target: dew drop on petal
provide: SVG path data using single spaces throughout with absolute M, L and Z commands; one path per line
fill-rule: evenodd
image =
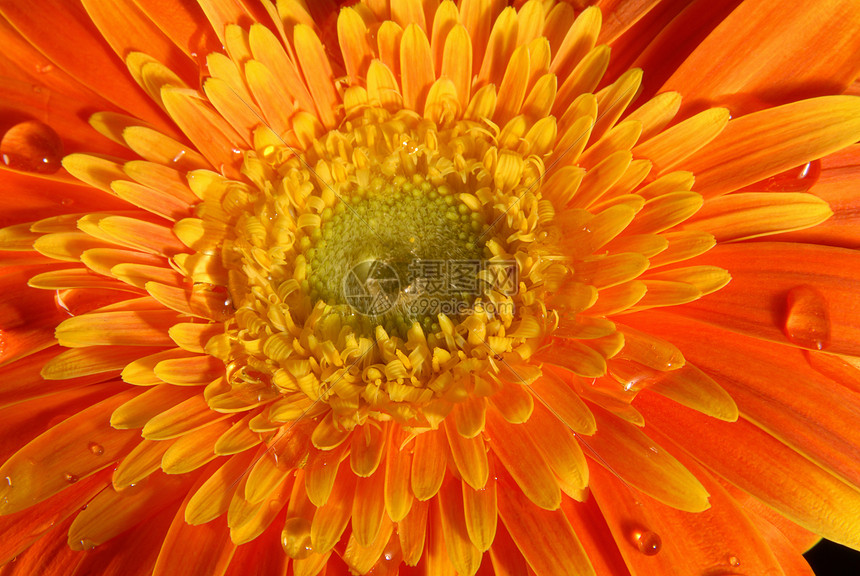
M 633 532 L 633 541 L 640 553 L 649 556 L 656 555 L 661 550 L 662 544 L 662 538 L 656 533 L 649 530 L 637 530 Z
M 745 188 L 749 190 L 758 191 L 783 192 L 805 192 L 811 188 L 818 180 L 821 172 L 821 162 L 816 160 L 775 175 Z
M 90 550 L 94 549 L 97 545 L 92 541 L 87 539 L 83 539 L 79 541 L 80 543 L 80 548 L 83 550 Z
M 313 552 L 310 535 L 311 525 L 307 519 L 299 517 L 293 517 L 286 520 L 282 535 L 282 545 L 287 555 L 294 559 L 306 558 Z
M 8 486 L 10 487 L 13 485 L 11 477 L 7 476 L 6 475 L 5 479 Z
M 60 168 L 63 155 L 63 144 L 57 133 L 48 125 L 36 120 L 29 120 L 15 125 L 5 132 L 0 143 L 0 160 L 11 169 L 44 174 L 56 173 Z
M 829 344 L 830 334 L 830 325 L 828 305 L 826 299 L 813 287 L 809 285 L 800 285 L 790 290 L 787 295 L 784 329 L 787 338 L 793 343 L 806 348 L 822 350 Z
M 78 482 L 79 478 L 79 477 L 75 475 L 70 473 L 66 473 L 64 476 L 65 480 L 70 484 L 72 484 Z
M 104 450 L 103 446 L 95 442 L 89 442 L 88 447 L 90 451 L 93 455 L 99 456 L 103 454 Z
M 738 567 L 741 563 L 739 559 L 735 556 L 730 556 L 727 561 L 730 566 L 734 567 Z

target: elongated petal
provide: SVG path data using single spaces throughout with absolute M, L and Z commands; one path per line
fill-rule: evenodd
M 732 280 L 726 287 L 707 297 L 678 309 L 679 313 L 692 316 L 733 331 L 769 340 L 814 349 L 824 348 L 833 353 L 860 355 L 860 313 L 857 290 L 860 285 L 860 271 L 852 251 L 844 249 L 800 244 L 761 242 L 719 246 L 697 261 L 731 269 Z
M 622 478 L 628 483 L 656 499 L 679 509 L 694 512 L 706 510 L 709 506 L 707 492 L 698 480 L 675 458 L 634 426 L 611 415 L 602 409 L 596 407 L 592 410 L 597 422 L 597 433 L 583 441 L 599 463 Z
M 730 423 L 714 420 L 660 399 L 655 395 L 641 394 L 637 405 L 657 430 L 665 434 L 682 447 L 695 453 L 702 463 L 730 482 L 760 499 L 796 523 L 829 539 L 855 547 L 859 546 L 860 522 L 860 491 L 833 476 L 769 434 L 743 419 Z M 688 431 L 694 429 L 698 432 L 694 438 Z
M 514 482 L 509 478 L 500 479 L 500 487 L 505 495 L 498 503 L 500 516 L 512 538 L 532 569 L 540 576 L 559 574 L 559 569 L 563 570 L 562 574 L 589 576 L 595 574 L 586 553 L 561 510 L 548 511 L 534 506 L 522 493 Z
M 729 122 L 723 132 L 686 161 L 683 167 L 696 173 L 696 190 L 707 197 L 724 194 L 818 158 L 854 143 L 860 138 L 860 99 L 848 96 L 830 96 L 806 100 L 750 114 Z
M 818 3 L 811 9 L 797 5 L 787 6 L 756 0 L 743 3 L 712 32 L 675 71 L 661 90 L 679 90 L 692 101 L 713 101 L 732 94 L 754 95 L 766 102 L 777 104 L 826 93 L 841 93 L 860 72 L 860 60 L 857 56 L 860 45 L 855 35 L 844 33 L 860 25 L 860 16 L 851 1 L 830 0 Z M 774 83 L 784 80 L 785 66 L 795 67 L 798 73 L 777 91 L 772 90 Z M 760 104 L 739 99 L 731 105 L 741 112 Z M 715 70 L 707 64 L 716 61 L 725 63 Z
M 130 390 L 113 396 L 77 413 L 44 433 L 19 450 L 0 467 L 0 473 L 9 480 L 5 486 L 0 486 L 3 496 L 1 509 L 5 513 L 16 512 L 32 504 L 43 500 L 82 478 L 89 476 L 113 463 L 133 448 L 137 441 L 133 432 L 115 430 L 105 425 L 114 409 L 135 396 L 137 392 Z

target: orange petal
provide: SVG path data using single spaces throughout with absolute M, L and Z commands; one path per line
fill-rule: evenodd
M 205 524 L 226 513 L 232 500 L 237 485 L 253 463 L 254 452 L 248 451 L 242 454 L 231 457 L 222 465 L 211 473 L 207 479 L 188 492 L 192 496 L 187 501 L 184 514 L 184 520 L 191 525 Z
M 151 101 L 142 94 L 128 76 L 122 62 L 104 49 L 103 40 L 81 5 L 66 4 L 58 5 L 52 2 L 40 2 L 25 6 L 14 3 L 4 5 L 0 10 L 7 21 L 11 22 L 16 29 L 55 64 L 104 97 L 118 105 L 120 109 L 157 124 L 166 124 Z M 44 34 L 46 24 L 57 33 Z M 114 78 L 113 82 L 104 82 L 104 78 Z
M 472 57 L 471 41 L 466 30 L 462 25 L 458 24 L 451 30 L 446 39 L 441 61 L 441 68 L 440 77 L 450 78 L 456 88 L 461 107 L 464 111 L 469 103 L 471 95 Z
M 194 526 L 185 522 L 185 509 L 198 488 L 218 468 L 214 463 L 201 473 L 195 485 L 188 491 L 188 495 L 176 514 L 164 540 L 153 572 L 153 576 L 167 576 L 177 572 L 190 576 L 205 576 L 225 572 L 236 547 L 230 540 L 229 530 L 223 522 L 218 522 Z M 187 553 L 190 549 L 209 550 L 210 554 L 200 555 Z
M 444 478 L 447 467 L 447 461 L 443 431 L 435 431 L 431 430 L 418 435 L 414 441 L 411 475 L 411 482 L 412 492 L 418 500 L 427 500 L 433 497 L 438 491 Z
M 498 500 L 499 515 L 513 540 L 537 576 L 549 576 L 558 574 L 558 566 L 564 566 L 570 573 L 583 576 L 596 575 L 585 551 L 562 510 L 549 511 L 534 506 L 507 474 L 502 474 L 499 479 L 500 489 L 506 495 Z
M 176 313 L 171 311 L 141 311 L 137 312 L 113 312 L 93 313 L 68 319 L 57 327 L 56 335 L 62 346 L 77 347 L 99 345 L 142 346 L 170 346 L 172 342 L 167 335 L 166 331 L 177 319 Z
M 151 389 L 118 407 L 111 416 L 110 423 L 114 428 L 122 429 L 141 428 L 154 416 L 187 399 L 193 395 L 199 393 L 197 389 L 171 386 L 162 384 Z
M 124 58 L 132 51 L 145 49 L 147 53 L 190 81 L 196 80 L 197 75 L 194 65 L 177 46 L 173 44 L 134 2 L 120 2 L 109 9 L 100 3 L 86 0 L 83 4 L 90 18 L 119 57 Z
M 588 482 L 588 474 L 589 468 L 583 453 L 570 430 L 543 406 L 539 404 L 528 421 L 523 424 L 531 440 L 558 479 L 559 486 L 563 492 L 569 496 L 580 500 L 584 498 L 584 492 Z
M 133 448 L 137 442 L 135 433 L 116 430 L 105 425 L 114 409 L 135 396 L 138 391 L 128 390 L 80 411 L 66 419 L 31 441 L 8 459 L 0 468 L 0 477 L 7 478 L 6 486 L 0 485 L 2 500 L 0 507 L 3 513 L 15 512 L 49 497 L 81 479 L 85 478 L 110 465 Z
M 597 433 L 583 441 L 599 463 L 621 478 L 628 484 L 637 488 L 659 501 L 681 510 L 699 512 L 709 508 L 708 493 L 698 480 L 672 455 L 649 438 L 636 427 L 608 413 L 601 408 L 593 407 L 593 412 L 597 422 Z
M 853 487 L 841 481 L 764 431 L 743 419 L 730 423 L 708 418 L 662 399 L 656 395 L 643 392 L 637 399 L 637 405 L 644 413 L 650 426 L 665 434 L 683 448 L 696 454 L 698 459 L 715 473 L 761 500 L 797 524 L 826 538 L 854 547 L 860 547 L 860 493 Z M 691 435 L 690 430 L 695 430 L 697 434 Z
M 504 421 L 496 411 L 490 410 L 487 414 L 487 433 L 492 451 L 519 487 L 511 489 L 520 491 L 537 506 L 549 510 L 557 510 L 561 501 L 560 489 L 552 471 L 527 434 L 523 426 L 518 424 L 510 424 Z
M 469 537 L 466 519 L 464 513 L 463 499 L 461 489 L 461 483 L 450 477 L 443 485 L 437 501 L 439 517 L 448 557 L 458 573 L 471 576 L 475 574 L 481 563 L 481 552 L 472 543 Z
M 444 426 L 451 455 L 463 481 L 477 490 L 481 490 L 486 484 L 489 474 L 485 444 L 480 436 L 465 438 L 455 430 L 455 426 L 446 419 Z
M 777 560 L 737 502 L 691 458 L 683 456 L 684 464 L 692 469 L 707 487 L 712 499 L 712 508 L 704 512 L 694 513 L 684 512 L 638 496 L 610 473 L 602 469 L 596 470 L 591 486 L 595 498 L 613 534 L 617 547 L 633 573 L 668 573 L 701 574 L 713 569 L 735 570 L 733 566 L 738 564 L 751 574 L 781 574 Z M 691 539 L 690 534 L 708 534 L 706 539 Z M 661 444 L 671 445 L 671 441 L 663 437 L 656 437 Z
M 318 507 L 328 502 L 343 457 L 346 443 L 328 451 L 315 450 L 311 451 L 305 470 L 305 486 L 309 500 Z
M 386 448 L 387 432 L 387 427 L 382 427 L 369 423 L 362 427 L 358 427 L 353 431 L 350 454 L 350 465 L 355 474 L 362 477 L 367 477 L 374 474 L 381 461 Z
M 235 164 L 242 159 L 241 148 L 242 137 L 217 113 L 210 107 L 194 92 L 167 86 L 161 90 L 161 94 L 166 110 L 195 146 L 213 165 L 221 170 L 234 168 Z
M 731 422 L 737 420 L 739 415 L 737 406 L 731 395 L 714 380 L 688 361 L 681 369 L 673 371 L 667 373 L 655 383 L 650 385 L 649 389 L 688 407 L 710 416 Z
M 162 412 L 148 421 L 140 434 L 148 439 L 158 440 L 174 438 L 204 427 L 210 424 L 230 417 L 230 415 L 214 413 L 209 409 L 208 405 L 201 395 L 196 395 Z
M 411 485 L 411 475 L 412 455 L 408 449 L 403 449 L 401 443 L 404 438 L 404 432 L 400 431 L 398 426 L 392 426 L 390 436 L 387 442 L 387 449 L 385 469 L 385 505 L 388 516 L 395 522 L 399 522 L 405 518 L 413 504 L 413 496 L 410 489 Z
M 736 113 L 758 108 L 760 103 L 748 101 L 747 94 L 778 104 L 812 96 L 841 93 L 860 74 L 860 61 L 855 57 L 860 51 L 860 42 L 853 33 L 860 25 L 860 16 L 852 0 L 828 0 L 817 3 L 813 11 L 797 5 L 774 4 L 761 0 L 743 3 L 721 22 L 676 70 L 660 90 L 679 90 L 689 102 L 722 102 L 728 97 Z M 784 81 L 786 66 L 796 70 L 789 83 Z M 710 70 L 712 62 L 723 62 L 717 70 Z M 741 96 L 732 103 L 730 94 Z M 772 89 L 776 82 L 781 84 L 779 90 Z
M 506 68 L 516 47 L 517 33 L 516 11 L 511 7 L 504 8 L 496 19 L 481 23 L 481 33 L 475 34 L 472 29 L 472 19 L 471 6 L 461 6 L 462 20 L 470 32 L 473 47 L 487 46 L 485 50 L 476 50 L 480 54 L 475 54 L 475 67 L 480 66 L 478 75 L 478 85 L 491 84 L 499 86 Z M 489 9 L 490 2 L 474 2 L 474 5 L 482 5 L 483 10 Z M 491 22 L 493 24 L 488 36 L 483 35 L 484 30 L 488 29 Z M 485 44 L 481 42 L 482 36 L 487 39 Z
M 45 363 L 41 372 L 42 377 L 48 380 L 59 380 L 121 370 L 130 362 L 160 350 L 158 348 L 140 347 L 123 347 L 111 346 L 109 347 L 89 347 L 66 350 L 55 356 Z
M 860 285 L 860 268 L 857 264 L 855 251 L 844 249 L 801 244 L 757 242 L 745 244 L 720 245 L 699 259 L 699 263 L 720 266 L 730 271 L 733 279 L 726 287 L 707 297 L 686 305 L 676 311 L 733 331 L 769 340 L 814 349 L 823 348 L 835 354 L 860 355 L 860 326 L 857 289 Z M 797 297 L 790 297 L 794 289 Z
M 85 509 L 78 514 L 68 531 L 68 544 L 74 550 L 85 550 L 102 544 L 126 530 L 137 526 L 184 495 L 195 479 L 193 476 L 169 477 L 163 474 L 157 474 L 143 483 L 119 492 L 111 488 L 106 489 L 88 503 Z
M 685 343 L 684 351 L 697 366 L 720 382 L 736 402 L 742 414 L 746 418 L 832 473 L 855 485 L 860 485 L 860 452 L 856 440 L 856 424 L 860 419 L 860 403 L 841 386 L 811 367 L 802 351 L 740 335 L 732 334 L 713 326 L 675 316 L 666 315 L 662 318 L 642 318 L 652 331 Z M 793 394 L 785 394 L 775 383 L 780 373 L 791 373 Z M 715 343 L 719 343 L 719 353 L 715 355 Z
M 369 477 L 360 477 L 356 479 L 355 497 L 352 503 L 352 535 L 360 546 L 369 547 L 375 543 L 380 534 L 385 513 L 384 496 L 384 483 L 385 477 L 384 472 L 378 471 Z
M 581 434 L 590 435 L 596 430 L 596 424 L 593 416 L 585 403 L 573 391 L 560 375 L 554 371 L 546 370 L 543 377 L 530 384 L 530 391 L 561 421 L 573 431 Z
M 83 507 L 105 487 L 110 472 L 106 470 L 82 480 L 38 504 L 29 507 L 16 513 L 0 517 L 0 530 L 4 535 L 4 540 L 0 548 L 0 563 L 5 564 L 13 560 L 41 537 L 63 539 L 57 534 L 49 534 L 55 524 L 60 524 Z
M 609 574 L 616 576 L 630 576 L 630 571 L 624 559 L 620 554 L 604 515 L 598 506 L 595 498 L 589 497 L 581 503 L 571 499 L 563 500 L 562 509 L 582 545 L 588 552 L 588 556 L 596 573 L 600 575 Z
M 126 455 L 114 471 L 112 482 L 115 490 L 119 491 L 142 481 L 160 468 L 164 453 L 172 446 L 173 441 L 155 441 L 144 439 Z
M 698 152 L 685 161 L 684 168 L 696 173 L 696 190 L 707 197 L 725 194 L 836 151 L 860 140 L 860 99 L 848 96 L 827 96 L 793 103 L 753 113 L 730 121 L 723 132 Z
M 352 507 L 344 504 L 353 500 L 355 493 L 356 478 L 348 466 L 340 466 L 331 496 L 325 504 L 317 509 L 314 515 L 311 528 L 311 540 L 314 553 L 324 553 L 330 551 L 340 539 L 350 519 Z
M 375 56 L 368 38 L 369 34 L 367 27 L 359 14 L 353 8 L 344 8 L 339 12 L 337 21 L 338 39 L 347 74 L 350 78 L 350 84 L 358 86 L 360 78 L 364 78 L 371 59 Z
M 657 172 L 664 173 L 672 169 L 689 156 L 715 138 L 726 126 L 730 117 L 729 111 L 723 108 L 714 108 L 698 114 L 675 125 L 636 146 L 633 150 L 634 156 L 647 158 L 654 163 Z
M 334 78 L 329 59 L 322 44 L 313 29 L 305 25 L 301 24 L 294 28 L 294 41 L 300 65 L 315 103 L 318 117 L 324 126 L 330 128 L 335 125 L 335 113 L 338 103 L 338 97 L 334 87 Z
M 197 469 L 216 458 L 213 448 L 216 441 L 230 426 L 230 422 L 222 422 L 214 423 L 192 434 L 187 434 L 177 439 L 165 453 L 162 459 L 162 468 L 166 474 L 184 475 Z

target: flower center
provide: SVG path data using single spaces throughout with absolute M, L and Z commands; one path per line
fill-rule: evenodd
M 492 123 L 459 119 L 438 124 L 409 111 L 365 108 L 349 115 L 336 130 L 294 135 L 296 142 L 283 141 L 265 129 L 256 136 L 257 152 L 247 154 L 242 171 L 254 185 L 209 189 L 198 212 L 213 228 L 226 225 L 220 259 L 227 271 L 228 289 L 237 313 L 225 323 L 225 333 L 211 341 L 206 351 L 227 363 L 227 386 L 259 405 L 273 400 L 265 418 L 280 423 L 328 413 L 340 430 L 348 431 L 368 420 L 393 419 L 412 427 L 436 426 L 454 403 L 469 397 L 493 395 L 509 385 L 519 386 L 537 375 L 523 363 L 540 347 L 557 320 L 544 304 L 545 295 L 556 291 L 571 271 L 562 254 L 553 206 L 541 197 L 539 181 L 545 167 L 528 139 L 500 133 Z M 521 150 L 508 149 L 519 141 Z
M 484 226 L 482 213 L 469 208 L 447 185 L 434 186 L 418 173 L 410 179 L 400 175 L 389 179 L 379 176 L 372 177 L 367 188 L 359 187 L 332 209 L 327 207 L 320 215 L 322 226 L 311 233 L 304 255 L 308 264 L 307 280 L 311 301 L 323 300 L 349 321 L 357 331 L 368 335 L 379 324 L 389 333 L 405 337 L 410 327 L 417 321 L 427 333 L 439 327 L 436 318 L 441 312 L 454 319 L 462 316 L 478 294 L 478 282 L 483 246 L 480 236 Z

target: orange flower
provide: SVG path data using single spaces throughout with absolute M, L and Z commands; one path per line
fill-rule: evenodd
M 552 0 L 364 1 L 339 9 L 333 1 L 61 2 L 1 3 L 3 138 L 0 337 L 0 521 L 2 574 L 310 575 L 319 574 L 809 574 L 801 553 L 822 536 L 860 549 L 860 359 L 860 267 L 856 218 L 860 125 L 860 98 L 844 95 L 860 72 L 860 15 L 850 0 L 788 5 L 775 1 L 558 3 Z

